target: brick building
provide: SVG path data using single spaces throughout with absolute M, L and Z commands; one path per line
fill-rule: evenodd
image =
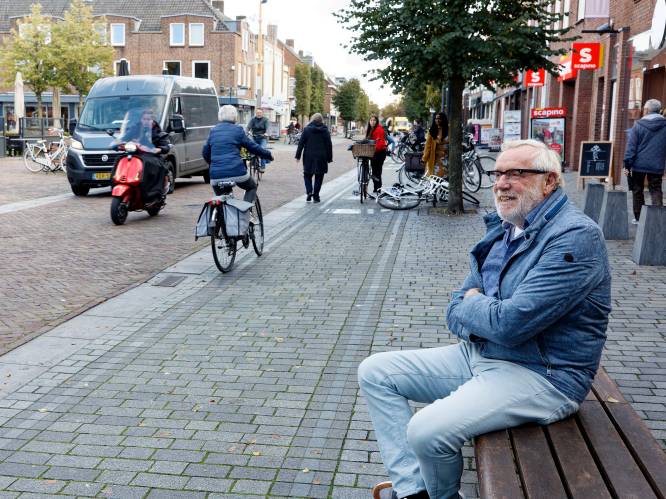
M 121 61 L 126 60 L 131 74 L 171 74 L 212 79 L 217 86 L 220 104 L 233 104 L 239 109 L 241 122 L 248 122 L 257 103 L 257 89 L 262 88 L 261 103 L 277 126 L 286 126 L 290 113 L 288 93 L 289 70 L 285 65 L 282 44 L 277 39 L 277 26 L 269 26 L 263 37 L 263 71 L 259 74 L 258 35 L 252 33 L 244 15 L 232 20 L 224 14 L 224 2 L 220 0 L 122 0 L 87 0 L 93 9 L 93 14 L 99 21 L 99 30 L 103 32 L 114 49 L 114 73 L 118 71 Z M 0 43 L 17 26 L 17 22 L 29 14 L 33 0 L 13 0 L 0 7 Z M 59 21 L 69 6 L 69 0 L 40 0 L 43 14 Z M 2 82 L 0 88 L 0 116 L 6 117 L 13 113 L 13 82 Z M 65 94 L 62 98 L 62 113 L 65 118 L 78 115 L 78 96 Z M 26 86 L 26 116 L 36 115 L 36 99 Z M 45 116 L 52 116 L 51 93 L 44 94 Z
M 505 128 L 504 111 L 519 110 L 521 117 L 521 134 L 524 139 L 530 135 L 530 110 L 535 108 L 554 107 L 565 108 L 564 164 L 577 171 L 581 142 L 587 140 L 611 140 L 614 145 L 614 178 L 619 179 L 622 159 L 626 142 L 626 131 L 640 115 L 644 102 L 654 97 L 666 104 L 666 40 L 663 35 L 666 24 L 666 0 L 557 0 L 552 7 L 568 14 L 561 22 L 563 27 L 572 27 L 572 33 L 580 36 L 579 42 L 600 42 L 603 47 L 603 65 L 600 69 L 572 71 L 564 67 L 558 79 L 547 74 L 545 85 L 539 88 L 526 88 L 520 80 L 520 86 L 497 90 L 490 115 L 494 126 Z M 474 118 L 481 110 L 482 102 L 468 99 L 468 116 Z M 570 65 L 570 57 L 557 62 Z M 569 50 L 571 43 L 559 45 Z

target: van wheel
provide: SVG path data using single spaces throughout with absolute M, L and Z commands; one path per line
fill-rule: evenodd
M 84 197 L 88 195 L 90 187 L 72 184 L 71 184 L 71 189 L 74 195 Z
M 209 184 L 210 182 L 210 174 L 209 170 L 207 170 L 203 173 L 203 177 L 204 183 Z
M 171 194 L 174 192 L 175 188 L 175 172 L 174 174 L 175 169 L 173 164 L 170 164 L 168 168 L 168 173 L 167 173 L 169 185 L 168 189 L 167 194 Z

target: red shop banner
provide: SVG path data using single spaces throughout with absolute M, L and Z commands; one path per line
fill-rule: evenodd
M 564 81 L 576 78 L 577 74 L 577 70 L 572 67 L 572 54 L 567 54 L 566 56 L 561 56 L 559 64 L 559 74 L 558 81 Z
M 572 45 L 573 52 L 572 57 L 572 68 L 576 70 L 595 70 L 602 67 L 602 47 L 600 43 L 596 42 L 577 42 Z
M 525 84 L 526 87 L 543 87 L 545 84 L 545 68 L 541 68 L 536 71 L 528 70 L 526 71 Z
M 566 108 L 537 108 L 531 109 L 531 118 L 562 118 L 566 116 Z

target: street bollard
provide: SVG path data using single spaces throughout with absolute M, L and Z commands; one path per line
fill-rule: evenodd
M 585 194 L 584 213 L 593 220 L 598 223 L 604 197 L 605 187 L 602 183 L 588 183 L 586 187 Z
M 613 190 L 611 191 L 606 191 L 603 200 L 599 217 L 599 224 L 606 240 L 625 240 L 629 239 L 627 202 L 627 191 Z
M 666 207 L 651 206 L 643 205 L 641 212 L 638 227 L 632 253 L 632 259 L 637 265 L 666 266 Z

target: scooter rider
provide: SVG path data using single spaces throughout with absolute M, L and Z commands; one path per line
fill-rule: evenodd
M 251 135 L 256 143 L 262 148 L 266 149 L 268 142 L 268 129 L 269 123 L 267 118 L 263 116 L 263 110 L 259 108 L 256 111 L 255 115 L 248 124 L 247 130 Z M 262 159 L 260 165 L 260 171 L 264 173 L 266 165 L 271 162 Z
M 141 189 L 143 199 L 145 203 L 153 201 L 157 197 L 167 195 L 167 179 L 168 169 L 160 155 L 168 153 L 171 147 L 167 134 L 163 133 L 158 124 L 154 119 L 152 110 L 145 109 L 140 111 L 139 117 L 135 114 L 128 113 L 127 126 L 124 133 L 120 138 L 121 143 L 133 142 L 137 144 L 139 150 L 143 152 L 142 158 L 144 167 Z

